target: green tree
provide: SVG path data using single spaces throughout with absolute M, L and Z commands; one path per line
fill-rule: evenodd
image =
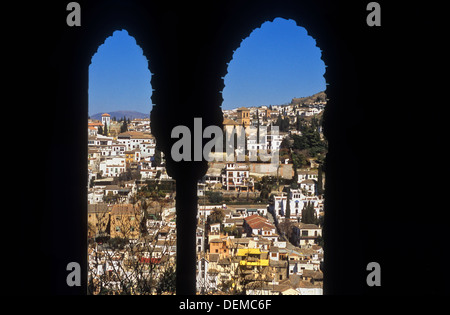
M 292 135 L 292 139 L 294 140 L 293 145 L 293 149 L 298 150 L 303 150 L 308 148 L 307 138 L 305 136 L 301 135 Z
M 318 195 L 322 195 L 324 193 L 323 184 L 323 172 L 322 167 L 323 169 L 322 163 L 318 168 L 318 180 L 317 184 L 318 186 L 318 192 L 317 190 Z
M 288 188 L 286 204 L 285 218 L 288 219 L 290 219 L 290 188 Z
M 121 126 L 120 131 L 121 133 L 129 131 L 128 130 L 128 125 L 126 119 L 125 121 L 125 117 L 124 116 L 123 122 Z
M 223 196 L 221 192 L 219 191 L 207 191 L 206 194 L 207 198 L 208 196 L 208 201 L 213 204 L 219 204 L 223 202 Z
M 320 135 L 317 129 L 317 121 L 310 126 L 303 126 L 301 129 L 302 135 L 292 135 L 293 141 L 294 139 L 293 148 L 295 150 L 308 152 L 306 153 L 310 156 L 317 156 L 318 154 L 322 154 L 326 153 L 327 149 L 327 144 L 325 141 L 321 140 Z
M 299 114 L 297 112 L 296 119 L 296 130 L 299 131 L 300 131 L 303 123 L 303 120 Z
M 271 190 L 270 189 L 268 186 L 263 186 L 263 187 L 260 191 L 260 196 L 259 196 L 262 202 L 263 201 L 268 201 L 269 199 L 269 195 Z
M 248 156 L 247 140 L 247 135 L 245 131 L 245 125 L 243 122 L 243 128 L 242 130 L 244 131 L 241 131 L 245 134 L 243 135 L 244 137 L 244 156 Z
M 296 174 L 296 170 L 305 166 L 308 162 L 304 154 L 294 151 L 291 153 L 292 159 L 294 171 Z M 295 177 L 295 180 L 297 180 L 297 177 Z
M 290 145 L 289 136 L 285 137 L 284 137 L 280 145 L 280 149 L 290 149 Z
M 223 232 L 227 233 L 230 236 L 235 236 L 236 238 L 240 238 L 242 235 L 242 231 L 235 226 L 231 226 L 233 227 L 225 227 L 223 228 Z
M 310 202 L 308 202 L 306 206 L 302 209 L 302 217 L 301 222 L 307 224 L 316 224 L 319 222 L 318 221 L 315 210 L 314 209 L 314 204 Z
M 289 130 L 290 121 L 289 123 L 289 117 L 284 117 L 284 118 L 280 115 L 278 115 L 277 119 L 274 125 L 279 127 L 279 131 L 282 132 L 288 132 Z
M 275 125 L 279 127 L 279 131 L 282 131 L 282 118 L 280 114 L 278 114 L 277 119 L 275 123 Z
M 173 267 L 169 266 L 163 273 L 159 281 L 157 288 L 157 292 L 158 294 L 167 293 L 171 293 L 171 294 L 175 293 L 176 289 L 176 273 Z
M 217 208 L 208 216 L 207 220 L 208 224 L 221 223 L 225 217 L 225 215 L 222 209 L 217 209 Z
M 154 158 L 152 164 L 153 167 L 156 167 L 161 166 L 161 162 L 162 158 L 161 156 L 161 152 L 160 150 L 156 148 L 155 151 Z
M 257 136 L 256 143 L 259 144 L 260 142 L 259 143 L 260 134 L 260 130 L 259 115 L 259 110 L 257 109 L 256 117 L 257 119 Z
M 260 180 L 255 183 L 255 188 L 260 191 L 260 193 L 259 197 L 260 201 L 269 201 L 270 197 L 270 193 L 274 184 L 274 179 L 273 181 L 272 177 L 267 176 L 263 176 Z

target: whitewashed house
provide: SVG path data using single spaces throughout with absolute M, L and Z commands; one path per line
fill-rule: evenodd
M 125 158 L 123 157 L 114 157 L 107 159 L 104 161 L 100 162 L 99 170 L 103 177 L 116 177 L 120 175 L 122 173 L 126 171 L 126 167 Z
M 299 246 L 304 246 L 309 244 L 311 245 L 316 243 L 317 238 L 322 236 L 322 228 L 319 226 L 314 224 L 296 223 L 293 227 L 293 233 L 292 238 L 294 245 Z
M 249 190 L 250 191 L 254 191 L 254 183 L 253 178 L 250 178 L 249 173 L 249 167 L 245 165 L 238 165 L 234 163 L 227 163 L 223 171 L 222 178 L 222 183 L 228 190 L 245 191 Z
M 210 269 L 210 261 L 206 257 L 202 257 L 199 259 L 197 259 L 197 267 L 196 282 L 196 286 L 197 292 L 201 293 L 205 293 L 217 290 L 218 272 L 215 272 L 216 269 Z
M 297 173 L 298 177 L 297 179 L 297 183 L 300 183 L 305 180 L 318 180 L 318 170 L 316 169 L 297 169 Z
M 323 209 L 323 200 L 316 196 L 311 196 L 303 194 L 301 187 L 300 189 L 290 189 L 290 218 L 300 220 L 302 215 L 302 211 L 305 206 L 310 202 L 314 207 L 317 217 L 319 216 L 319 212 Z M 281 193 L 273 196 L 273 202 L 268 209 L 276 216 L 278 220 L 281 218 L 285 218 L 287 206 L 287 193 Z M 307 192 L 309 190 L 304 190 Z
M 300 182 L 300 189 L 304 191 L 306 194 L 307 195 L 312 196 L 316 195 L 317 187 L 317 182 L 313 180 L 309 179 L 308 179 Z

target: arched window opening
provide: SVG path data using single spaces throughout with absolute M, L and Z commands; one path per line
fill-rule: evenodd
M 123 111 L 128 111 L 129 118 L 148 118 L 150 112 L 152 108 L 151 95 L 152 97 L 151 80 L 151 74 L 149 70 L 149 63 L 142 50 L 137 44 L 135 39 L 125 30 L 116 31 L 109 37 L 105 41 L 98 49 L 92 58 L 89 68 L 89 114 L 90 118 L 99 120 L 101 114 L 112 112 L 114 116 L 117 112 L 117 119 L 123 118 L 119 113 Z
M 175 203 L 174 199 L 175 183 L 166 173 L 163 154 L 157 150 L 155 138 L 151 132 L 149 115 L 152 108 L 152 100 L 151 76 L 148 60 L 134 38 L 125 30 L 113 32 L 99 48 L 92 58 L 89 70 L 88 165 L 88 282 L 88 290 L 90 294 L 138 294 L 175 293 L 175 256 L 176 250 L 175 227 L 172 223 L 175 211 Z
M 322 118 L 327 101 L 324 75 L 326 67 L 315 39 L 308 35 L 306 29 L 297 25 L 295 21 L 280 18 L 264 23 L 241 42 L 228 65 L 228 72 L 224 79 L 222 111 L 224 118 L 223 125 L 225 137 L 231 144 L 224 141 L 222 163 L 216 161 L 210 162 L 204 181 L 198 185 L 203 191 L 199 191 L 199 223 L 197 237 L 197 292 L 205 294 L 220 291 L 229 294 L 276 294 L 276 290 L 283 288 L 283 294 L 323 294 L 323 238 L 325 158 L 327 151 L 327 143 L 322 130 Z M 231 160 L 226 147 L 232 147 Z M 299 281 L 288 281 L 287 276 Z

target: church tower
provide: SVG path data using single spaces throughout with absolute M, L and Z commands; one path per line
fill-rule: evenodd
M 105 113 L 103 114 L 102 115 L 102 124 L 103 126 L 107 125 L 109 131 L 110 125 L 110 115 L 106 113 Z
M 242 107 L 237 109 L 237 121 L 239 125 L 243 125 L 246 127 L 250 125 L 250 111 L 248 108 Z

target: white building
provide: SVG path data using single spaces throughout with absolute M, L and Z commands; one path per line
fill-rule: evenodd
M 96 135 L 98 136 L 88 138 L 88 146 L 97 146 L 112 145 L 113 141 L 113 137 L 110 137 L 102 135 Z
M 88 194 L 88 204 L 95 204 L 103 202 L 104 192 L 104 191 L 105 190 L 96 188 L 97 189 L 89 189 Z
M 314 107 L 301 107 L 296 110 L 296 115 L 304 116 L 307 117 L 311 116 L 316 115 L 322 112 L 322 110 L 318 108 Z
M 323 200 L 316 196 L 312 196 L 304 195 L 301 189 L 290 189 L 290 218 L 294 218 L 301 219 L 302 210 L 309 202 L 313 204 L 317 217 L 319 216 L 319 212 L 323 209 Z M 286 214 L 287 204 L 287 193 L 281 193 L 281 194 L 273 196 L 273 203 L 270 207 L 272 212 L 277 218 L 277 219 L 284 218 Z
M 109 130 L 110 124 L 110 115 L 106 113 L 105 113 L 101 115 L 102 119 L 102 123 L 104 127 L 106 125 L 108 128 Z
M 317 238 L 322 236 L 322 228 L 314 224 L 313 224 L 296 223 L 293 228 L 293 234 L 292 238 L 294 241 L 296 246 L 304 246 L 310 244 L 315 244 Z
M 303 199 L 304 197 L 300 189 L 291 189 L 289 198 L 290 200 L 290 218 L 301 218 L 301 212 L 303 209 L 304 204 L 303 203 Z M 286 214 L 287 204 L 287 193 L 282 193 L 282 194 L 274 197 L 274 201 L 273 205 L 274 211 L 273 211 L 277 218 L 284 218 Z
M 122 173 L 126 171 L 125 157 L 113 157 L 101 162 L 100 163 L 99 169 L 102 174 L 103 177 L 116 177 L 118 176 Z
M 210 261 L 204 257 L 197 259 L 197 265 L 196 286 L 197 292 L 204 293 L 217 290 L 218 274 L 209 270 Z
M 297 172 L 298 176 L 297 181 L 299 183 L 303 181 L 304 180 L 318 180 L 318 170 L 316 169 L 312 170 L 308 169 L 298 169 Z
M 149 142 L 143 142 L 139 144 L 139 149 L 141 153 L 141 157 L 144 159 L 148 157 L 151 157 L 155 155 L 156 145 L 153 141 L 153 143 Z
M 284 138 L 285 136 L 286 138 L 287 133 L 269 133 L 271 134 L 267 134 L 267 149 L 279 151 L 281 143 Z
M 113 139 L 113 137 L 109 137 L 101 135 L 95 135 L 97 136 L 92 136 L 88 138 L 88 143 L 89 149 L 95 149 L 101 152 L 101 156 L 120 156 L 124 154 L 126 146 Z
M 136 149 L 141 149 L 142 145 L 146 144 L 145 148 L 151 148 L 150 144 L 156 146 L 156 141 L 154 137 L 154 136 L 149 133 L 140 132 L 132 131 L 127 131 L 129 132 L 125 132 L 118 135 L 117 141 L 122 144 L 126 145 L 126 150 L 128 151 Z
M 244 230 L 247 234 L 247 236 L 255 235 L 259 235 L 266 239 L 273 241 L 278 241 L 278 235 L 276 232 L 276 227 L 265 218 L 255 214 L 244 218 Z
M 199 226 L 197 226 L 196 235 L 196 251 L 197 253 L 201 253 L 205 252 L 205 235 L 204 228 Z
M 134 129 L 134 130 L 142 132 L 150 132 L 150 120 L 149 118 L 139 119 L 141 118 L 136 118 L 132 120 L 130 126 L 135 128 Z
M 248 190 L 253 191 L 254 185 L 253 179 L 249 177 L 249 167 L 245 165 L 241 165 L 239 166 L 234 163 L 227 163 L 222 175 L 222 184 L 229 190 L 237 190 L 242 191 L 240 190 L 246 191 Z
M 140 169 L 141 178 L 142 180 L 146 179 L 150 179 L 155 178 L 158 171 L 157 172 L 156 168 L 150 168 L 146 169 Z
M 88 126 L 88 136 L 90 137 L 94 137 L 96 136 L 98 132 L 98 128 L 97 128 L 93 126 Z
M 316 195 L 317 188 L 316 190 L 317 183 L 316 181 L 308 179 L 309 180 L 304 180 L 301 182 L 300 183 L 300 189 L 305 192 L 306 192 L 307 195 L 312 196 Z

